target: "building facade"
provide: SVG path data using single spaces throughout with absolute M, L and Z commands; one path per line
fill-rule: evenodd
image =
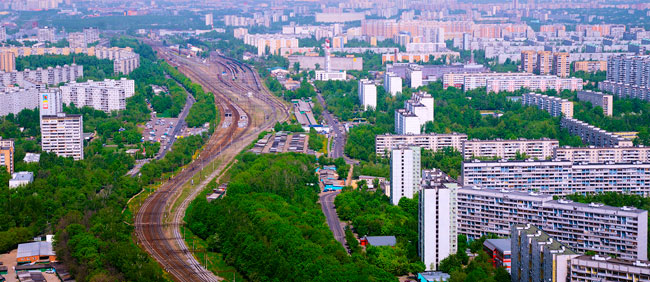
M 382 157 L 386 156 L 391 149 L 400 146 L 417 146 L 427 150 L 438 151 L 450 147 L 458 151 L 462 151 L 463 142 L 467 140 L 467 135 L 458 133 L 442 134 L 430 133 L 428 134 L 421 134 L 413 135 L 415 134 L 402 135 L 392 134 L 376 135 L 375 140 L 375 151 L 377 155 Z
M 553 55 L 551 51 L 539 51 L 537 54 L 537 63 L 535 67 L 536 73 L 537 74 L 542 75 L 546 75 L 551 74 L 552 67 L 553 63 Z
M 418 217 L 418 233 L 419 237 L 418 246 L 418 251 L 427 271 L 436 271 L 441 261 L 457 251 L 457 242 L 456 201 L 456 193 L 457 185 L 450 183 L 441 184 L 436 181 L 431 182 L 428 178 L 428 171 L 424 171 L 418 206 L 419 210 Z
M 546 159 L 552 157 L 555 148 L 559 146 L 559 141 L 555 140 L 547 139 L 530 140 L 521 138 L 516 140 L 505 140 L 501 139 L 489 140 L 480 140 L 474 139 L 463 142 L 462 149 L 463 156 L 466 160 L 474 158 L 484 158 L 482 157 L 505 159 L 514 159 L 518 157 L 526 157 L 538 159 Z
M 4 72 L 12 72 L 16 70 L 15 63 L 15 54 L 11 52 L 0 52 L 0 70 Z
M 412 199 L 414 194 L 419 190 L 420 184 L 421 174 L 420 151 L 420 147 L 411 146 L 413 147 L 404 147 L 396 148 L 391 151 L 391 165 L 390 200 L 393 205 L 397 205 L 402 197 L 406 197 Z
M 613 96 L 611 95 L 605 94 L 601 92 L 597 92 L 586 90 L 576 92 L 578 100 L 590 102 L 594 107 L 599 106 L 603 109 L 603 113 L 607 116 L 613 116 Z
M 575 91 L 583 89 L 583 80 L 580 78 L 562 78 L 551 75 L 533 75 L 525 77 L 520 77 L 505 75 L 504 76 L 487 78 L 485 87 L 488 92 L 494 92 L 496 93 L 504 91 L 509 92 L 513 92 L 523 88 L 531 90 L 541 90 L 539 91 L 554 90 L 560 92 L 564 90 Z M 464 90 L 473 90 L 467 88 L 467 85 Z
M 401 135 L 407 135 L 411 134 L 413 135 L 417 135 L 421 134 L 421 128 L 420 121 L 419 117 L 412 112 L 405 109 L 396 109 L 395 112 L 395 130 L 396 134 Z
M 73 82 L 60 87 L 61 91 L 61 95 L 63 103 L 68 104 L 74 103 L 78 107 L 88 106 L 108 113 L 115 111 L 126 109 L 126 99 L 134 96 L 134 81 L 123 78 L 119 80 L 112 80 L 108 79 L 96 82 L 91 80 L 86 82 L 80 83 Z
M 521 71 L 532 74 L 534 72 L 536 64 L 536 55 L 535 51 L 531 50 L 526 50 L 521 52 L 520 67 Z
M 559 77 L 565 78 L 570 76 L 570 69 L 569 54 L 565 52 L 561 52 L 557 53 L 554 53 L 553 58 L 553 69 L 552 74 L 553 74 Z
M 609 162 L 620 163 L 645 162 L 650 162 L 650 147 L 639 146 L 637 147 L 596 147 L 592 146 L 588 147 L 572 147 L 565 146 L 553 148 L 553 159 L 582 163 L 605 163 Z
M 650 261 L 632 260 L 625 260 L 603 256 L 593 256 L 584 255 L 571 258 L 569 266 L 569 277 L 566 281 L 576 282 L 589 281 L 614 281 L 627 282 L 650 281 Z
M 83 143 L 83 116 L 79 115 L 67 115 L 63 113 L 60 113 L 55 116 L 43 116 L 41 123 L 41 139 L 42 151 L 51 152 L 63 157 L 71 157 L 76 160 L 80 160 L 84 158 Z
M 393 73 L 388 72 L 385 74 L 384 81 L 384 87 L 386 92 L 391 94 L 393 96 L 397 95 L 397 93 L 401 93 L 402 91 L 402 78 Z
M 39 91 L 35 88 L 26 89 L 15 87 L 0 87 L 0 116 L 5 116 L 9 114 L 17 115 L 21 111 L 25 109 L 34 109 L 38 107 L 38 95 Z
M 553 196 L 534 193 L 529 193 L 482 188 L 474 186 L 465 186 L 458 189 L 458 233 L 475 239 L 487 234 L 494 234 L 507 237 L 510 229 L 515 224 L 529 224 L 537 226 L 561 242 L 580 252 L 592 251 L 604 255 L 612 255 L 622 258 L 635 260 L 639 259 L 643 260 L 647 259 L 648 229 L 648 211 L 627 207 L 613 207 L 596 203 L 584 204 L 562 199 L 553 201 Z
M 581 71 L 589 73 L 594 73 L 600 71 L 607 71 L 607 61 L 576 61 L 572 63 L 574 64 L 574 72 L 576 72 Z
M 83 76 L 83 66 L 74 64 L 61 66 L 49 67 L 45 69 L 41 68 L 37 68 L 36 70 L 25 69 L 24 71 L 4 72 L 0 72 L 0 84 L 7 87 L 12 87 L 15 85 L 25 88 L 31 88 L 35 87 L 42 88 L 46 85 L 55 85 L 63 82 L 67 82 L 75 80 Z
M 617 56 L 609 56 L 607 64 L 607 79 L 599 84 L 599 89 L 611 92 L 622 98 L 638 98 L 644 100 L 650 100 L 650 56 L 639 56 L 619 55 Z
M 532 93 L 523 93 L 521 101 L 523 105 L 535 106 L 540 109 L 548 112 L 551 116 L 556 117 L 558 116 L 573 117 L 573 104 L 571 101 L 557 97 L 549 96 L 530 92 Z
M 632 141 L 619 136 L 612 133 L 578 120 L 576 119 L 563 117 L 561 120 L 561 127 L 568 130 L 570 134 L 580 136 L 584 143 L 600 147 L 613 147 L 617 146 L 622 147 L 629 147 L 633 146 Z

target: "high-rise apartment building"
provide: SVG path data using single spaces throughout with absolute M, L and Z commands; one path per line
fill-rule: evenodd
M 521 71 L 533 74 L 536 66 L 536 55 L 535 51 L 531 50 L 526 50 L 521 52 L 521 61 L 520 59 L 521 67 Z
M 511 247 L 512 255 L 511 278 L 513 282 L 522 281 L 537 281 L 542 282 L 565 281 L 560 279 L 566 277 L 568 270 L 558 266 L 566 266 L 571 258 L 579 255 L 547 234 L 543 230 L 531 225 L 513 225 L 511 233 Z
M 55 32 L 54 28 L 49 27 L 45 27 L 43 28 L 39 28 L 37 31 L 37 38 L 38 42 L 55 42 Z
M 441 183 L 429 178 L 430 171 L 423 171 L 423 176 L 419 199 L 418 228 L 419 241 L 418 242 L 418 252 L 425 266 L 425 270 L 430 271 L 438 270 L 438 267 L 441 261 L 457 251 L 457 245 L 456 194 L 457 184 L 453 183 Z
M 553 54 L 553 68 L 552 73 L 557 76 L 562 78 L 569 77 L 570 75 L 570 69 L 569 54 L 565 52 L 559 52 Z
M 573 117 L 573 103 L 569 100 L 560 98 L 531 92 L 532 93 L 523 93 L 521 101 L 523 105 L 535 106 L 540 109 L 548 112 L 551 116 L 555 117 L 560 116 L 569 117 Z
M 485 158 L 514 159 L 518 157 L 523 157 L 539 159 L 546 159 L 553 156 L 554 149 L 559 146 L 559 141 L 545 138 L 544 139 L 530 140 L 521 138 L 514 140 L 505 140 L 501 139 L 489 140 L 482 140 L 474 139 L 463 142 L 462 147 L 462 151 L 464 159 L 481 158 Z
M 376 85 L 371 80 L 364 79 L 359 80 L 358 89 L 359 99 L 361 107 L 365 110 L 368 110 L 369 108 L 376 109 L 377 105 L 377 96 Z
M 418 92 L 412 94 L 411 99 L 405 101 L 404 108 L 409 111 L 415 114 L 419 118 L 420 126 L 423 126 L 425 123 L 434 121 L 434 98 L 429 94 L 425 92 Z
M 535 70 L 537 74 L 542 75 L 547 75 L 551 73 L 553 61 L 553 56 L 551 51 L 539 51 L 537 54 L 537 62 L 535 66 Z
M 39 92 L 39 102 L 40 108 L 39 106 L 40 120 L 42 121 L 43 116 L 55 116 L 59 113 L 63 112 L 62 108 L 63 106 L 61 91 L 60 89 L 53 88 Z
M 421 67 L 417 65 L 409 65 L 407 68 L 406 73 L 406 77 L 408 80 L 411 88 L 416 89 L 422 86 L 423 84 L 422 80 L 423 78 L 423 73 Z
M 15 57 L 14 53 L 10 52 L 0 52 L 0 70 L 4 72 L 12 72 L 16 70 L 15 61 Z
M 86 48 L 88 43 L 85 36 L 84 32 L 73 32 L 68 34 L 68 38 L 67 39 L 69 43 L 70 48 Z
M 393 96 L 397 95 L 397 93 L 401 93 L 402 91 L 402 78 L 393 73 L 387 72 L 386 73 L 384 79 L 384 87 L 386 92 L 391 94 Z
M 577 91 L 577 96 L 578 100 L 590 102 L 594 107 L 598 106 L 602 108 L 604 115 L 609 116 L 613 116 L 613 96 L 605 94 L 601 92 L 596 92 L 588 90 Z
M 573 62 L 574 66 L 574 72 L 582 71 L 590 73 L 594 73 L 600 71 L 607 71 L 607 61 L 577 61 Z
M 0 116 L 5 116 L 9 114 L 13 114 L 15 115 L 25 109 L 34 109 L 38 107 L 38 89 L 32 88 L 27 89 L 15 87 L 0 87 Z
M 395 133 L 399 135 L 417 135 L 421 134 L 421 126 L 419 117 L 412 112 L 405 109 L 396 109 L 395 112 Z
M 564 90 L 574 91 L 583 90 L 583 80 L 580 78 L 562 78 L 552 75 L 541 75 L 515 76 L 502 72 L 500 76 L 494 76 L 485 78 L 486 83 L 485 86 L 487 92 L 492 92 L 496 93 L 501 92 L 513 92 L 524 88 L 533 91 L 538 90 L 542 91 L 553 90 L 560 92 Z M 465 91 L 475 89 L 473 88 L 468 88 L 466 84 Z
M 14 139 L 4 139 L 0 136 L 0 166 L 4 166 L 9 174 L 12 174 L 14 171 Z
M 3 26 L 1 26 L 0 29 L 0 42 L 5 42 L 7 39 L 6 28 Z
M 67 82 L 75 80 L 78 78 L 83 76 L 83 66 L 73 64 L 69 66 L 68 65 L 51 67 L 45 69 L 39 68 L 35 70 L 26 69 L 23 71 L 9 72 L 11 73 L 4 72 L 0 72 L 0 85 L 8 87 L 12 87 L 16 84 L 24 88 L 32 88 L 37 87 L 40 85 L 55 85 L 63 82 Z
M 580 136 L 584 143 L 600 147 L 612 147 L 616 146 L 623 147 L 629 147 L 633 146 L 633 142 L 629 140 L 609 132 L 576 119 L 563 117 L 561 120 L 561 127 L 567 129 L 570 134 Z
M 205 15 L 205 25 L 208 26 L 213 26 L 213 14 L 211 13 L 209 13 Z
M 616 56 L 609 56 L 607 64 L 607 79 L 599 84 L 599 89 L 611 92 L 623 98 L 637 98 L 650 101 L 650 56 L 639 56 L 620 55 Z
M 84 158 L 83 143 L 83 116 L 79 115 L 68 115 L 64 113 L 59 113 L 54 116 L 43 116 L 41 123 L 41 139 L 42 151 L 51 152 L 63 157 L 71 157 L 76 160 L 80 160 Z
M 85 42 L 88 44 L 96 42 L 100 40 L 99 31 L 97 28 L 85 28 L 83 31 L 85 39 Z
M 392 204 L 397 205 L 402 197 L 413 198 L 413 195 L 419 190 L 421 175 L 420 147 L 412 147 L 401 147 L 392 149 L 391 154 L 391 166 L 390 199 Z
M 393 134 L 376 135 L 375 140 L 375 151 L 377 155 L 382 157 L 389 153 L 391 149 L 400 146 L 417 146 L 429 150 L 436 151 L 451 147 L 457 151 L 461 151 L 463 142 L 467 140 L 467 135 L 458 133 L 442 134 L 430 133 L 428 134 L 420 134 L 416 135 L 412 134 L 401 135 Z
M 486 188 L 533 192 L 552 195 L 588 194 L 609 192 L 628 193 L 644 196 L 650 196 L 650 163 L 635 162 L 631 163 L 575 163 L 568 161 L 545 160 L 537 161 L 530 160 L 522 161 L 474 161 L 462 163 L 462 184 L 467 185 L 474 185 Z
M 580 252 L 592 251 L 604 255 L 610 255 L 628 259 L 647 259 L 648 229 L 648 211 L 631 207 L 614 207 L 596 203 L 587 204 L 561 199 L 555 201 L 551 195 L 483 188 L 475 186 L 465 186 L 457 190 L 458 214 L 458 233 L 473 239 L 489 234 L 507 237 L 510 229 L 515 224 L 527 224 L 536 225 L 561 242 Z
M 126 109 L 126 99 L 134 96 L 134 81 L 122 78 L 118 80 L 105 79 L 104 81 L 89 81 L 81 83 L 72 82 L 60 87 L 62 97 L 62 101 L 66 104 L 74 103 L 78 107 L 89 106 L 95 109 L 107 112 L 122 110 Z

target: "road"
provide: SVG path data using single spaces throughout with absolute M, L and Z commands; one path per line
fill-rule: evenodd
M 217 75 L 224 70 L 215 62 L 204 62 L 200 60 L 178 56 L 156 42 L 148 41 L 160 56 L 179 69 L 193 81 L 202 85 L 206 91 L 214 94 L 216 103 L 219 109 L 220 121 L 224 121 L 226 112 L 231 114 L 233 120 L 250 120 L 241 126 L 234 122 L 224 128 L 219 124 L 197 158 L 176 175 L 163 184 L 157 191 L 147 198 L 136 214 L 135 231 L 139 244 L 177 281 L 218 281 L 223 280 L 204 268 L 200 264 L 189 250 L 179 231 L 180 226 L 184 224 L 183 219 L 187 207 L 190 201 L 205 188 L 209 181 L 225 168 L 228 163 L 233 160 L 237 153 L 254 140 L 261 131 L 271 128 L 276 121 L 282 122 L 289 118 L 288 107 L 267 90 L 253 71 L 246 66 L 241 66 L 241 79 L 227 84 Z M 202 174 L 203 167 L 219 157 L 220 164 L 209 177 L 203 177 L 200 185 L 191 187 L 189 197 L 181 195 L 191 178 Z M 245 99 L 240 97 L 244 91 L 254 93 Z M 181 203 L 177 208 L 173 209 L 175 203 Z M 219 60 L 228 61 L 227 57 Z
M 333 192 L 324 192 L 320 194 L 320 201 L 323 212 L 326 217 L 328 225 L 333 234 L 335 239 L 341 243 L 345 249 L 349 251 L 345 239 L 345 233 L 343 229 L 342 225 L 336 211 L 334 203 L 335 198 L 341 191 L 335 191 Z
M 344 157 L 344 148 L 346 140 L 346 132 L 341 124 L 327 109 L 326 104 L 321 94 L 318 92 L 317 97 L 318 101 L 324 109 L 322 113 L 326 123 L 327 123 L 330 128 L 330 135 L 333 136 L 330 150 L 329 151 L 329 157 L 334 159 Z
M 161 144 L 162 146 L 161 150 L 156 158 L 158 160 L 162 159 L 171 148 L 177 137 L 181 131 L 186 125 L 185 119 L 187 116 L 191 107 L 196 101 L 194 97 L 186 90 L 184 86 L 179 83 L 176 84 L 183 88 L 186 93 L 186 102 L 184 107 L 182 111 L 178 116 L 178 120 L 172 132 L 171 136 L 165 144 Z

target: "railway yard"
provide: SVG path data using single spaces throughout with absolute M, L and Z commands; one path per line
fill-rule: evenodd
M 180 233 L 186 208 L 190 201 L 200 193 L 210 180 L 220 174 L 243 148 L 256 139 L 259 133 L 270 128 L 278 121 L 286 121 L 289 117 L 289 107 L 279 99 L 275 97 L 265 88 L 258 75 L 250 67 L 235 60 L 224 57 L 214 53 L 206 61 L 179 56 L 172 51 L 153 42 L 149 42 L 157 52 L 159 56 L 175 67 L 193 81 L 203 86 L 206 91 L 214 94 L 219 113 L 220 123 L 195 160 L 166 182 L 145 200 L 135 216 L 135 231 L 140 245 L 157 260 L 176 281 L 218 281 L 223 280 L 204 268 L 191 253 Z M 196 174 L 205 176 L 204 168 L 210 164 L 218 166 L 199 184 L 192 181 Z

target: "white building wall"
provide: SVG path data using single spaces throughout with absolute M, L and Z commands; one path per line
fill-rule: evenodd
M 427 271 L 433 271 L 438 270 L 439 263 L 451 254 L 455 253 L 457 248 L 456 221 L 455 215 L 456 209 L 455 191 L 456 191 L 455 184 L 448 184 L 451 186 L 437 187 L 429 187 L 423 186 L 420 192 L 419 205 L 419 253 Z
M 386 92 L 391 94 L 393 96 L 397 95 L 397 93 L 401 93 L 402 91 L 402 81 L 401 77 L 398 76 L 393 73 L 386 72 L 384 80 L 384 87 Z
M 419 189 L 421 171 L 420 156 L 420 147 L 402 147 L 404 148 L 393 149 L 391 156 L 391 183 L 390 200 L 393 205 L 397 205 L 402 197 L 406 197 L 412 199 L 414 195 Z
M 364 110 L 368 110 L 370 108 L 376 109 L 377 105 L 377 94 L 376 87 L 373 82 L 364 79 L 359 81 L 358 89 L 359 95 L 360 104 Z

